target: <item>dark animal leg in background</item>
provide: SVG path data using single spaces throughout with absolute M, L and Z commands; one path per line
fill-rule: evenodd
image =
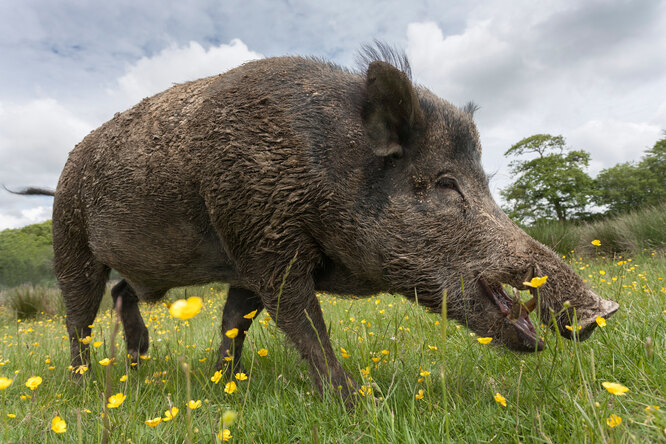
M 124 279 L 113 287 L 111 292 L 113 300 L 114 306 L 116 306 L 118 298 L 122 297 L 121 310 L 121 318 L 123 325 L 128 354 L 130 355 L 132 362 L 138 363 L 139 357 L 147 352 L 149 345 L 149 335 L 138 307 L 138 297 L 134 291 Z
M 234 373 L 239 372 L 245 372 L 244 368 L 241 362 L 241 355 L 245 337 L 254 319 L 247 319 L 243 317 L 255 310 L 257 311 L 255 318 L 264 307 L 260 298 L 254 293 L 248 290 L 232 286 L 229 289 L 226 303 L 223 310 L 222 325 L 221 329 L 222 335 L 222 341 L 219 351 L 219 355 L 217 363 L 217 370 L 225 369 L 227 378 L 232 378 Z M 233 328 L 238 328 L 238 335 L 232 339 L 224 334 Z M 231 357 L 232 361 L 226 361 L 224 357 Z
M 89 345 L 80 341 L 91 334 L 91 328 L 88 326 L 93 324 L 103 296 L 110 271 L 108 267 L 95 261 L 91 258 L 86 264 L 85 268 L 68 275 L 68 279 L 60 279 L 59 283 L 66 309 L 66 323 L 70 341 L 71 359 L 71 364 L 75 371 L 80 365 L 88 365 L 90 361 Z

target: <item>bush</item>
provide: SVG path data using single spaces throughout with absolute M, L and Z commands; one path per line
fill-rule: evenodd
M 645 250 L 656 250 L 666 248 L 666 205 L 655 207 L 650 207 L 614 217 L 586 223 L 581 223 L 554 221 L 540 222 L 531 227 L 526 227 L 525 231 L 532 237 L 563 255 L 569 255 L 572 250 L 584 255 L 591 256 L 602 254 L 609 256 L 626 253 L 638 254 Z M 598 248 L 590 243 L 594 240 L 599 240 L 601 244 Z
M 62 315 L 65 311 L 59 289 L 25 284 L 5 291 L 0 293 L 0 301 L 9 308 L 18 319 L 24 319 L 33 318 L 42 315 L 52 316 L 58 314 Z

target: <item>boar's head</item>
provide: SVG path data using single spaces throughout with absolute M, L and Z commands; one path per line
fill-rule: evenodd
M 385 62 L 375 61 L 368 66 L 361 117 L 370 149 L 378 160 L 368 178 L 365 194 L 355 208 L 374 214 L 370 222 L 364 222 L 360 235 L 363 250 L 376 252 L 375 276 L 364 276 L 393 291 L 404 294 L 436 312 L 441 310 L 445 293 L 448 314 L 480 335 L 488 336 L 511 349 L 523 351 L 541 350 L 544 346 L 528 316 L 531 311 L 537 310 L 542 323 L 557 328 L 564 337 L 585 340 L 595 327 L 596 316 L 609 317 L 619 308 L 617 303 L 602 299 L 590 290 L 576 273 L 552 251 L 529 236 L 505 215 L 493 199 L 481 161 L 481 146 L 470 108 L 460 110 L 423 88 L 414 86 L 406 73 Z M 548 275 L 547 282 L 536 290 L 532 288 L 533 299 L 523 304 L 518 297 L 505 293 L 504 286 L 528 290 L 524 283 L 532 277 Z

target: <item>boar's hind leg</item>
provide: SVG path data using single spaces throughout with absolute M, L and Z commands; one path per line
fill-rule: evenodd
M 227 299 L 223 311 L 222 325 L 221 329 L 222 333 L 222 342 L 219 351 L 219 357 L 217 363 L 217 369 L 220 370 L 224 369 L 228 378 L 232 378 L 234 373 L 239 372 L 245 372 L 241 362 L 241 354 L 246 333 L 249 329 L 253 321 L 254 316 L 250 319 L 243 317 L 256 310 L 255 317 L 263 308 L 263 304 L 260 298 L 254 293 L 248 290 L 232 286 L 229 289 Z M 229 338 L 225 333 L 235 328 L 239 330 L 237 334 L 234 338 Z
M 343 399 L 350 407 L 353 403 L 352 395 L 356 393 L 357 384 L 342 367 L 335 355 L 331 345 L 319 302 L 315 296 L 314 283 L 310 281 L 302 287 L 293 282 L 284 286 L 278 307 L 278 296 L 272 296 L 270 305 L 264 301 L 271 316 L 294 344 L 304 360 L 308 362 L 311 372 L 311 376 L 318 389 L 331 388 L 334 393 L 340 393 Z
M 81 365 L 88 365 L 90 360 L 89 344 L 91 338 L 86 339 L 91 333 L 90 325 L 94 322 L 100 303 L 104 293 L 110 270 L 108 267 L 91 259 L 85 263 L 83 269 L 77 269 L 72 273 L 59 273 L 59 282 L 67 314 L 66 323 L 69 336 L 71 355 L 71 364 L 75 371 Z
M 129 284 L 123 279 L 111 289 L 114 306 L 117 304 L 118 298 L 121 298 L 121 312 L 120 314 L 123 325 L 128 353 L 132 362 L 138 363 L 139 356 L 145 354 L 148 349 L 149 343 L 149 335 L 138 307 L 138 298 L 136 294 Z

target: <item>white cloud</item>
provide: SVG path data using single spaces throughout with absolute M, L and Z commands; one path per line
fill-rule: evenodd
M 69 151 L 93 129 L 103 123 L 99 116 L 110 115 L 136 103 L 142 99 L 168 88 L 173 84 L 224 72 L 249 60 L 261 58 L 261 54 L 251 51 L 241 40 L 235 39 L 229 43 L 211 47 L 207 50 L 194 41 L 183 47 L 171 46 L 150 58 L 144 57 L 128 67 L 126 73 L 117 80 L 117 88 L 109 92 L 105 101 L 95 103 L 94 121 L 90 122 L 76 114 L 74 105 L 71 110 L 52 98 L 34 100 L 23 103 L 0 103 L 0 182 L 12 189 L 28 186 L 55 187 Z M 37 198 L 12 195 L 0 189 L 0 229 L 38 222 L 50 218 L 50 206 L 33 207 Z
M 172 46 L 163 50 L 152 58 L 144 57 L 128 68 L 126 74 L 118 79 L 118 90 L 112 94 L 121 94 L 128 105 L 132 105 L 144 98 L 166 89 L 174 84 L 222 73 L 245 62 L 264 57 L 260 54 L 249 50 L 245 44 L 238 39 L 234 39 L 229 43 L 211 47 L 207 50 L 195 41 L 184 47 Z
M 591 173 L 596 174 L 601 170 L 617 163 L 637 160 L 642 152 L 653 147 L 655 142 L 661 137 L 662 128 L 657 125 L 609 120 L 591 120 L 580 126 L 569 133 L 568 142 L 571 146 L 583 148 L 591 153 L 592 160 L 591 165 Z
M 43 222 L 51 218 L 52 210 L 52 206 L 39 206 L 32 208 L 26 209 L 19 211 L 16 215 L 10 214 L 4 214 L 0 213 L 0 230 L 11 228 L 16 228 L 31 224 Z
M 25 177 L 31 178 L 37 176 L 57 176 L 56 171 L 64 165 L 66 154 L 93 128 L 90 124 L 61 105 L 55 99 L 40 99 L 21 104 L 0 104 L 0 165 L 2 169 L 2 180 L 8 184 Z

